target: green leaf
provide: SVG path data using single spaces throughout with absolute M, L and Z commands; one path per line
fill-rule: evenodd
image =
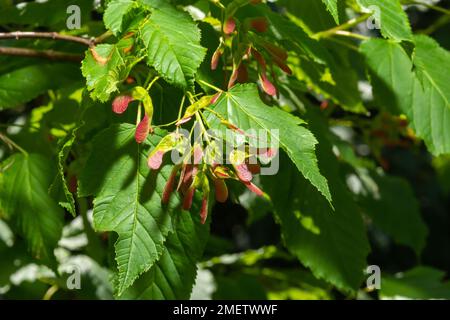
M 385 298 L 393 298 L 426 299 L 450 299 L 450 281 L 442 281 L 445 277 L 445 272 L 426 266 L 419 266 L 406 272 L 397 274 L 395 277 L 391 276 L 385 276 L 382 278 L 382 282 L 380 295 Z
M 5 74 L 0 75 L 0 110 L 15 107 L 20 104 L 27 102 L 33 99 L 51 89 L 55 89 L 68 84 L 71 82 L 80 80 L 78 67 L 70 64 L 56 63 L 58 64 L 43 64 L 27 66 Z
M 391 176 L 384 176 L 374 173 L 365 173 L 361 175 L 361 180 L 364 190 L 359 193 L 357 197 L 362 210 L 372 218 L 375 225 L 392 237 L 397 243 L 410 246 L 419 256 L 426 243 L 427 228 L 421 216 L 419 204 L 409 184 L 403 179 Z
M 124 16 L 131 11 L 132 8 L 135 7 L 136 3 L 134 0 L 114 0 L 109 2 L 104 14 L 103 19 L 106 27 L 112 31 L 116 35 L 122 31 L 122 25 Z
M 450 53 L 444 49 L 434 40 L 426 36 L 416 36 L 415 39 L 416 48 L 413 61 L 415 68 L 415 74 L 417 78 L 414 83 L 413 95 L 412 99 L 413 103 L 413 108 L 409 114 L 412 125 L 418 136 L 424 139 L 430 152 L 436 155 L 446 153 L 450 153 L 450 139 L 448 138 L 450 134 L 450 83 L 448 80 L 450 60 Z
M 305 73 L 299 78 L 306 77 L 305 81 L 317 91 L 341 106 L 345 110 L 357 113 L 365 113 L 367 112 L 363 105 L 358 88 L 358 76 L 348 63 L 347 61 L 336 62 L 334 57 L 326 67 L 318 64 L 312 61 L 305 60 L 300 62 L 301 71 Z
M 321 31 L 329 29 L 336 26 L 335 18 L 332 16 L 329 5 L 326 5 L 324 0 L 321 1 L 317 0 L 279 0 L 278 2 L 282 5 L 288 9 L 290 14 L 294 15 L 296 19 L 309 34 L 312 34 Z M 328 0 L 327 2 L 332 2 L 332 0 Z
M 442 48 L 431 38 L 424 36 L 415 36 L 416 47 L 412 62 L 402 47 L 394 42 L 373 39 L 362 44 L 361 51 L 365 56 L 370 69 L 370 76 L 377 102 L 386 107 L 392 112 L 404 112 L 408 117 L 411 125 L 418 137 L 424 139 L 429 151 L 436 155 L 450 152 L 450 142 L 448 138 L 450 126 L 450 86 L 448 80 L 448 72 L 444 66 L 450 65 L 450 53 Z
M 292 45 L 300 60 L 300 71 L 302 76 L 307 78 L 308 84 L 314 87 L 314 89 L 328 97 L 331 97 L 335 102 L 339 104 L 346 110 L 353 112 L 361 113 L 365 112 L 360 96 L 357 85 L 358 76 L 351 68 L 346 61 L 338 61 L 339 56 L 331 54 L 319 41 L 312 38 L 301 28 L 291 21 L 277 14 L 261 8 L 259 11 L 269 20 L 270 24 L 280 39 L 284 41 L 288 40 Z M 324 81 L 325 75 L 332 79 L 331 81 Z
M 43 1 L 37 1 L 27 2 L 20 6 L 4 4 L 0 2 L 0 6 L 2 9 L 2 14 L 0 17 L 0 24 L 3 25 L 9 24 L 22 25 L 29 27 L 48 27 L 49 30 L 58 30 L 67 29 L 67 23 L 68 19 L 74 11 L 67 12 L 69 7 L 75 4 L 80 8 L 80 20 L 82 24 L 87 23 L 91 18 L 90 14 L 94 8 L 94 3 L 90 0 L 77 0 L 76 3 L 72 0 Z M 22 28 L 16 28 L 19 30 Z
M 369 70 L 369 75 L 373 90 L 375 101 L 382 107 L 393 113 L 403 112 L 407 114 L 410 113 L 413 84 L 412 62 L 402 47 L 397 42 L 379 39 L 371 39 L 366 41 L 361 45 L 360 50 L 365 57 Z
M 185 89 L 192 89 L 194 82 L 194 78 L 197 71 L 206 54 L 206 49 L 200 45 L 200 31 L 189 15 L 176 9 L 168 4 L 162 4 L 158 1 L 141 1 L 145 2 L 152 12 L 151 16 L 144 24 L 141 29 L 140 36 L 147 49 L 147 61 L 149 65 L 154 67 L 169 83 L 173 84 Z
M 358 3 L 369 12 L 375 12 L 375 17 L 379 19 L 378 24 L 381 29 L 381 33 L 385 38 L 389 38 L 398 41 L 406 40 L 408 41 L 412 41 L 412 34 L 410 25 L 406 14 L 403 10 L 399 0 L 357 0 Z M 377 13 L 379 13 L 379 17 L 376 17 Z
M 58 165 L 57 163 L 58 172 L 52 184 L 49 189 L 51 194 L 57 194 L 62 188 L 62 198 L 58 201 L 59 205 L 65 209 L 69 212 L 75 217 L 76 216 L 76 212 L 74 196 L 70 191 L 68 187 L 65 175 L 65 163 L 74 143 L 76 139 L 76 134 L 80 126 L 76 126 L 62 141 L 57 155 Z
M 338 24 L 339 24 L 338 4 L 338 0 L 322 0 L 323 4 L 324 2 L 327 7 L 327 10 L 330 12 L 334 19 L 337 25 Z
M 357 207 L 349 191 L 341 180 L 337 160 L 332 152 L 331 145 L 326 138 L 326 128 L 322 118 L 308 111 L 311 129 L 320 141 L 317 151 L 320 166 L 327 178 L 330 185 L 335 211 L 333 211 L 325 200 L 309 182 L 296 172 L 295 168 L 287 161 L 286 157 L 280 159 L 280 166 L 284 169 L 275 177 L 262 176 L 263 187 L 273 201 L 275 217 L 280 225 L 285 245 L 305 266 L 309 267 L 315 276 L 331 283 L 343 291 L 355 293 L 364 277 L 363 271 L 366 265 L 366 257 L 369 251 L 369 246 L 361 216 Z
M 128 299 L 189 299 L 192 288 L 195 281 L 197 270 L 196 262 L 201 258 L 208 237 L 209 231 L 209 227 L 200 223 L 199 215 L 195 214 L 200 210 L 198 206 L 192 209 L 192 214 L 184 213 L 175 215 L 173 219 L 174 227 L 174 232 L 167 237 L 164 250 L 160 258 L 149 271 L 144 274 L 124 293 L 123 298 Z
M 173 231 L 172 216 L 181 212 L 174 209 L 177 204 L 176 197 L 172 197 L 172 201 L 168 207 L 161 207 L 161 196 L 166 182 L 171 170 L 170 166 L 164 166 L 160 172 L 150 171 L 147 165 L 147 152 L 155 147 L 165 133 L 158 130 L 142 144 L 137 144 L 134 139 L 135 125 L 122 124 L 112 126 L 98 134 L 93 142 L 93 150 L 79 179 L 79 196 L 94 195 L 94 226 L 99 231 L 114 231 L 120 235 L 115 245 L 118 270 L 116 291 L 119 296 L 135 281 L 137 277 L 151 268 L 164 251 L 164 243 L 168 234 Z
M 86 52 L 86 56 L 82 64 L 82 72 L 86 80 L 87 87 L 91 93 L 91 97 L 95 100 L 99 100 L 103 102 L 107 101 L 112 93 L 118 91 L 118 84 L 126 78 L 130 69 L 130 58 L 125 57 L 117 45 L 105 44 L 101 44 Z
M 289 156 L 303 175 L 306 178 L 316 187 L 331 204 L 332 200 L 326 178 L 321 174 L 317 165 L 317 161 L 315 151 L 316 140 L 309 130 L 299 124 L 303 123 L 302 120 L 274 107 L 272 108 L 264 104 L 259 97 L 257 86 L 253 84 L 247 84 L 243 85 L 236 85 L 229 91 L 224 93 L 214 107 L 215 112 L 219 113 L 230 123 L 243 130 L 263 130 L 268 133 L 269 138 L 278 140 L 280 146 Z M 210 112 L 208 118 L 208 122 L 212 128 L 221 130 L 225 129 L 219 118 Z M 279 130 L 279 137 L 273 136 L 271 132 L 272 129 Z
M 320 44 L 320 42 L 312 38 L 300 27 L 291 21 L 282 16 L 262 7 L 263 8 L 259 8 L 260 13 L 267 18 L 271 26 L 275 29 L 279 39 L 277 40 L 289 40 L 294 46 L 299 54 L 308 56 L 312 60 L 321 64 L 329 64 L 332 59 L 332 57 L 325 47 Z
M 33 255 L 44 260 L 52 260 L 53 256 L 53 250 L 56 247 L 61 235 L 63 224 L 63 211 L 52 198 L 48 195 L 48 188 L 53 180 L 55 172 L 53 164 L 49 159 L 37 154 L 15 154 L 2 162 L 2 171 L 0 177 L 0 212 L 8 218 L 16 222 L 20 229 L 20 232 L 26 240 Z

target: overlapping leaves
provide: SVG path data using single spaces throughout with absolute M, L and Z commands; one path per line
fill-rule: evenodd
M 302 126 L 298 126 L 304 121 L 274 107 L 272 108 L 264 104 L 259 97 L 258 90 L 255 84 L 247 84 L 234 86 L 230 91 L 224 93 L 215 106 L 214 110 L 235 126 L 243 130 L 265 130 L 269 136 L 278 140 L 280 146 L 289 156 L 303 176 L 311 182 L 323 195 L 331 204 L 332 201 L 326 178 L 321 173 L 318 167 L 315 152 L 315 147 L 317 141 L 310 131 Z M 222 129 L 221 120 L 213 114 L 210 114 L 208 121 L 212 128 Z M 272 136 L 271 130 L 278 130 L 279 136 Z
M 94 227 L 100 231 L 114 231 L 118 233 L 119 237 L 115 245 L 118 271 L 117 278 L 117 294 L 121 295 L 140 275 L 150 269 L 160 257 L 166 248 L 164 244 L 169 233 L 174 230 L 171 216 L 180 214 L 180 210 L 175 210 L 176 202 L 175 196 L 167 207 L 161 207 L 161 197 L 165 183 L 170 172 L 170 168 L 166 165 L 160 172 L 150 171 L 147 166 L 146 159 L 146 152 L 158 143 L 164 133 L 160 131 L 151 136 L 142 144 L 136 144 L 134 140 L 135 127 L 127 124 L 113 126 L 99 134 L 93 142 L 95 147 L 80 178 L 79 196 L 95 195 L 94 208 Z
M 53 199 L 48 195 L 48 189 L 54 177 L 55 172 L 50 160 L 38 154 L 15 154 L 2 163 L 2 171 L 0 175 L 0 213 L 15 222 L 26 241 L 33 255 L 47 262 L 53 260 L 53 250 L 56 246 L 61 235 L 63 224 L 63 211 Z

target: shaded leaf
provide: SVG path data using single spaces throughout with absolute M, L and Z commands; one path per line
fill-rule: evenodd
M 150 171 L 147 165 L 147 150 L 154 148 L 165 133 L 158 130 L 141 144 L 134 142 L 135 126 L 130 124 L 123 124 L 112 126 L 97 135 L 93 142 L 94 149 L 80 177 L 79 192 L 80 196 L 94 195 L 94 227 L 99 231 L 114 231 L 118 233 L 119 237 L 115 245 L 118 270 L 116 285 L 117 295 L 121 295 L 136 280 L 138 276 L 150 269 L 163 253 L 166 238 L 173 228 L 171 215 L 180 213 L 174 209 L 177 203 L 174 196 L 167 207 L 161 207 L 161 196 L 171 170 L 170 166 L 164 166 L 160 172 Z
M 312 133 L 304 127 L 298 125 L 303 123 L 302 120 L 276 108 L 272 108 L 264 104 L 259 97 L 258 90 L 255 84 L 247 84 L 245 85 L 236 85 L 232 89 L 221 96 L 214 108 L 215 112 L 219 113 L 230 123 L 236 127 L 245 130 L 253 129 L 266 131 L 270 139 L 276 139 L 282 149 L 286 152 L 302 174 L 306 178 L 316 187 L 331 204 L 332 201 L 326 178 L 321 174 L 317 165 L 317 161 L 315 153 L 315 146 L 317 142 Z M 209 114 L 208 121 L 212 128 L 219 129 L 225 138 L 223 130 L 227 127 L 220 124 L 221 120 L 213 114 Z M 279 136 L 275 137 L 270 130 L 279 130 Z M 257 142 L 253 141 L 255 147 Z
M 63 211 L 53 199 L 48 195 L 48 189 L 55 176 L 54 166 L 49 159 L 37 154 L 14 154 L 2 163 L 2 172 L 0 176 L 0 202 L 1 214 L 16 222 L 22 235 L 26 240 L 29 248 L 33 255 L 43 260 L 48 261 L 53 259 L 53 252 L 61 235 L 63 224 Z
M 272 178 L 264 176 L 261 180 L 265 191 L 269 194 L 273 202 L 276 219 L 280 225 L 285 245 L 305 266 L 309 267 L 315 276 L 331 283 L 343 291 L 355 293 L 364 277 L 363 271 L 366 265 L 366 257 L 369 251 L 369 245 L 362 219 L 358 209 L 351 195 L 341 180 L 337 160 L 331 150 L 331 146 L 326 137 L 326 128 L 321 118 L 316 115 L 312 115 L 310 110 L 309 117 L 311 128 L 320 141 L 317 151 L 320 166 L 329 181 L 335 212 L 331 209 L 326 201 L 311 183 L 298 174 L 293 166 L 287 161 L 286 157 L 280 159 L 280 166 L 284 168 L 278 175 Z

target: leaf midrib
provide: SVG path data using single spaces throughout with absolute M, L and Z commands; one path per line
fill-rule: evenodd
M 122 281 L 119 293 L 120 296 L 127 287 L 125 287 L 125 281 L 127 280 L 129 273 L 130 268 L 127 266 L 130 266 L 131 258 L 131 251 L 133 250 L 134 240 L 136 233 L 135 234 L 137 223 L 137 219 L 139 203 L 140 176 L 140 171 L 139 173 L 141 159 L 140 158 L 140 146 L 138 143 L 137 148 L 137 161 L 136 184 L 136 194 L 134 210 L 133 217 L 133 223 L 131 240 L 130 247 L 130 252 L 128 255 L 127 264 L 126 262 L 127 269 L 126 267 L 126 272 Z

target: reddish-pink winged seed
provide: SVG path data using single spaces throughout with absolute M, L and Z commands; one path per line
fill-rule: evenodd
M 262 73 L 263 71 L 265 74 L 266 68 L 266 62 L 263 56 L 256 50 L 252 48 L 251 52 L 253 57 L 254 57 L 257 62 L 262 69 Z
M 163 203 L 161 204 L 168 204 L 170 200 L 170 197 L 173 191 L 177 174 L 178 170 L 178 167 L 174 167 L 172 170 L 171 175 L 170 175 L 168 180 L 163 191 L 162 198 L 161 202 Z
M 223 28 L 224 33 L 228 35 L 234 32 L 236 27 L 236 22 L 234 18 L 233 17 L 229 17 L 226 21 Z
M 187 191 L 185 195 L 183 200 L 183 204 L 182 208 L 185 210 L 190 210 L 190 209 L 192 206 L 193 199 L 195 192 L 195 187 L 190 187 Z
M 216 199 L 219 203 L 223 203 L 227 201 L 228 197 L 228 191 L 227 186 L 224 180 L 220 179 L 214 179 L 215 189 L 215 195 Z
M 274 58 L 273 60 L 278 67 L 284 72 L 289 75 L 292 75 L 292 71 L 288 65 L 284 62 L 278 58 Z
M 277 92 L 276 88 L 275 87 L 270 81 L 267 77 L 265 73 L 261 73 L 260 75 L 260 79 L 261 85 L 263 89 L 267 94 L 272 96 L 276 96 Z
M 251 181 L 253 177 L 247 165 L 248 164 L 243 163 L 242 164 L 236 165 L 235 166 L 236 172 L 238 176 L 239 179 L 244 182 L 249 182 Z
M 238 69 L 238 73 L 237 82 L 241 83 L 245 83 L 248 82 L 249 77 L 247 67 L 242 63 L 241 63 Z
M 117 114 L 121 114 L 125 112 L 127 110 L 129 103 L 133 101 L 133 99 L 131 96 L 127 95 L 120 95 L 122 96 L 118 96 L 113 100 L 112 107 L 113 112 Z
M 217 102 L 220 97 L 222 93 L 223 92 L 219 92 L 215 94 L 211 99 L 210 104 L 213 105 Z
M 259 149 L 258 152 L 259 157 L 263 159 L 264 161 L 268 161 L 275 157 L 277 154 L 278 150 L 274 148 L 265 148 L 263 149 Z
M 193 118 L 191 117 L 185 117 L 187 118 L 183 118 L 176 122 L 176 126 L 179 126 L 184 124 L 188 122 Z
M 202 224 L 205 224 L 208 214 L 208 196 L 206 195 L 205 194 L 202 200 L 202 204 L 200 213 L 201 221 Z
M 283 49 L 271 43 L 265 43 L 263 46 L 272 57 L 277 58 L 283 61 L 286 61 L 288 57 L 288 53 Z
M 164 152 L 162 151 L 156 151 L 152 156 L 148 158 L 148 165 L 151 169 L 156 170 L 160 168 L 163 160 Z
M 229 171 L 228 167 L 217 165 L 214 169 L 214 175 L 218 177 L 223 179 L 227 179 L 231 177 L 229 173 L 227 172 Z
M 261 172 L 261 168 L 259 164 L 257 163 L 253 164 L 247 164 L 247 166 L 249 170 L 252 174 L 259 174 Z
M 262 197 L 264 195 L 263 191 L 254 184 L 250 182 L 246 182 L 248 183 L 245 183 L 246 187 L 251 191 L 257 195 Z
M 238 77 L 239 68 L 234 68 L 231 76 L 228 83 L 228 89 L 232 88 L 234 85 Z
M 183 178 L 183 184 L 187 185 L 189 186 L 192 182 L 198 171 L 198 167 L 191 164 L 186 164 L 186 165 Z
M 211 60 L 211 70 L 216 70 L 218 66 L 220 59 L 222 53 L 220 48 L 218 48 L 214 53 Z
M 262 33 L 266 32 L 268 29 L 268 22 L 266 18 L 262 17 L 257 17 L 259 18 L 255 18 L 250 21 L 250 26 L 256 31 Z
M 146 114 L 143 119 L 141 121 L 136 128 L 135 137 L 136 142 L 140 144 L 141 143 L 145 141 L 149 133 L 150 129 L 150 123 L 149 118 Z
M 196 165 L 200 164 L 203 157 L 203 152 L 202 148 L 198 145 L 197 144 L 194 148 L 193 157 L 194 155 L 193 160 L 194 164 Z

